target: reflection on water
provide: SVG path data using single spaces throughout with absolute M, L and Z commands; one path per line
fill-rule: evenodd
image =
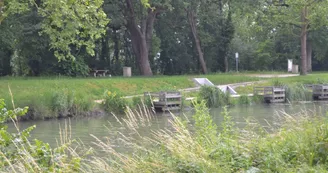
M 65 123 L 70 124 L 72 138 L 79 139 L 88 145 L 95 141 L 89 134 L 93 134 L 101 139 L 108 137 L 114 141 L 119 132 L 125 135 L 129 136 L 131 132 L 123 128 L 116 120 L 113 116 L 109 115 L 104 117 L 76 119 L 70 120 L 70 123 L 66 120 L 35 121 L 31 122 L 19 122 L 19 128 L 23 129 L 36 124 L 36 129 L 31 134 L 32 138 L 36 138 L 49 143 L 53 146 L 56 146 L 56 139 L 59 139 L 59 133 L 60 125 L 63 130 Z M 277 121 L 281 112 L 285 112 L 289 114 L 297 114 L 304 110 L 313 111 L 325 115 L 328 109 L 327 103 L 311 103 L 307 104 L 287 105 L 279 104 L 281 105 L 263 105 L 241 106 L 237 106 L 228 108 L 229 114 L 238 127 L 244 127 L 246 120 L 250 118 L 258 121 L 260 124 L 265 125 L 268 123 L 273 124 Z M 170 127 L 168 120 L 172 118 L 170 114 L 161 115 L 161 114 L 155 116 L 151 121 L 151 126 L 147 126 L 139 128 L 139 134 L 143 136 L 147 136 L 151 135 L 151 131 Z M 215 123 L 219 125 L 224 118 L 220 115 L 223 109 L 212 109 L 210 111 Z M 192 111 L 186 111 L 184 114 L 188 117 L 192 117 Z M 14 125 L 10 124 L 8 129 L 12 132 L 15 131 Z

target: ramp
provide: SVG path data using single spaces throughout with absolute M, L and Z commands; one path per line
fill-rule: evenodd
M 193 80 L 197 86 L 216 86 L 206 78 L 193 78 Z
M 232 95 L 237 95 L 237 93 L 233 88 L 228 85 L 221 85 L 216 87 L 219 88 L 222 92 L 227 93 L 228 92 Z
M 206 78 L 193 78 L 193 80 L 196 84 L 198 86 L 216 86 L 213 83 Z M 228 85 L 221 85 L 216 87 L 219 88 L 222 92 L 226 93 L 228 92 L 232 95 L 237 95 L 237 93 L 233 88 Z

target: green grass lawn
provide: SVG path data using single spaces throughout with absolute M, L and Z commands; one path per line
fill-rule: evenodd
M 4 98 L 8 104 L 10 100 L 10 96 L 8 86 L 11 88 L 16 106 L 20 107 L 25 106 L 36 106 L 43 105 L 47 107 L 51 106 L 50 100 L 56 92 L 72 92 L 79 97 L 90 100 L 90 101 L 103 98 L 106 91 L 116 92 L 121 94 L 124 96 L 140 94 L 147 91 L 154 92 L 164 90 L 174 90 L 192 87 L 196 86 L 191 79 L 195 77 L 206 77 L 216 85 L 240 82 L 253 81 L 259 80 L 260 78 L 243 76 L 239 74 L 215 74 L 211 75 L 192 76 L 190 75 L 182 76 L 164 76 L 146 77 L 120 78 L 116 77 L 110 78 L 66 78 L 60 77 L 46 78 L 26 78 L 18 77 L 20 78 L 10 77 L 0 78 L 0 98 Z

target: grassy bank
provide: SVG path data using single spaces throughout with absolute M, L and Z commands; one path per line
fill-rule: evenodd
M 245 87 L 239 87 L 235 90 L 240 94 L 246 94 L 253 93 L 253 87 L 256 86 L 264 86 L 283 85 L 293 85 L 312 84 L 328 84 L 328 73 L 313 73 L 306 76 L 299 76 L 284 78 L 278 78 L 264 79 L 267 81 L 265 82 L 254 85 L 250 85 Z
M 141 94 L 148 91 L 153 92 L 164 90 L 176 90 L 195 86 L 191 78 L 198 77 L 206 77 L 216 85 L 240 82 L 260 80 L 259 78 L 242 76 L 239 74 L 214 74 L 216 75 L 196 76 L 158 76 L 147 78 L 142 77 L 124 78 L 67 78 L 63 77 L 45 78 L 16 78 L 12 77 L 0 78 L 0 98 L 4 98 L 8 104 L 11 101 L 11 97 L 8 89 L 8 85 L 11 89 L 16 107 L 28 106 L 38 114 L 39 118 L 58 116 L 58 112 L 75 111 L 82 111 L 92 110 L 94 101 L 95 100 L 103 99 L 108 91 L 114 93 L 118 93 L 122 96 Z M 13 105 L 9 104 L 8 105 L 10 109 Z

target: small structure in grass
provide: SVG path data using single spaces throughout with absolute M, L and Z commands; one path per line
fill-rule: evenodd
M 270 103 L 284 103 L 286 100 L 286 92 L 284 87 L 268 86 L 270 87 L 254 87 L 254 95 L 262 95 L 264 99 L 265 102 Z
M 90 75 L 91 75 L 95 77 L 107 77 L 105 76 L 111 77 L 111 74 L 109 74 L 109 70 L 92 70 L 90 71 Z
M 162 91 L 160 92 L 148 92 L 144 93 L 144 95 L 145 99 L 149 99 L 153 102 L 153 106 L 155 109 L 156 110 L 160 110 L 164 112 L 166 111 L 170 111 L 181 110 L 182 102 L 182 96 L 180 92 L 172 92 Z

